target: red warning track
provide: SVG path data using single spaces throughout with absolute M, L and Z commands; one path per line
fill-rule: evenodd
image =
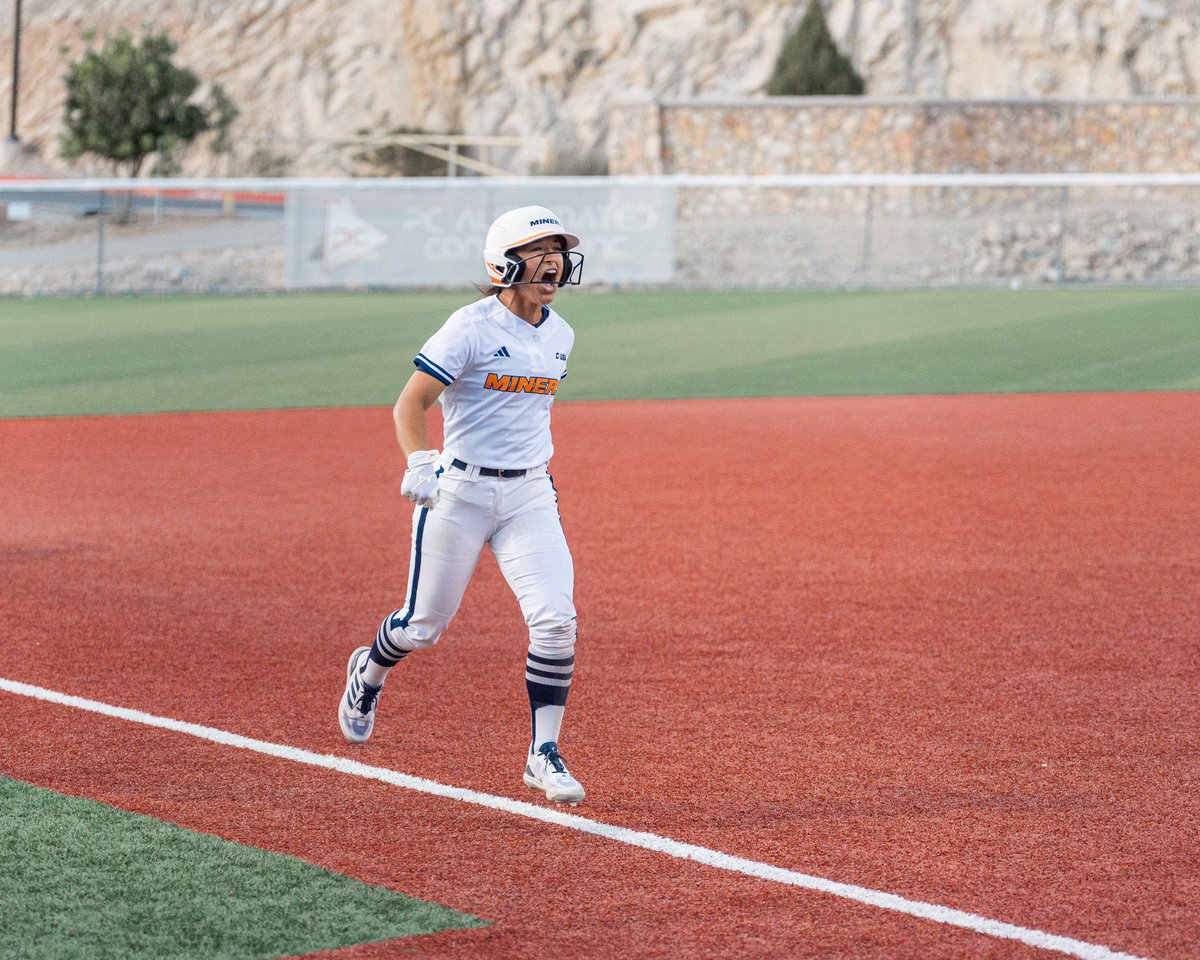
M 583 816 L 1148 957 L 1194 957 L 1200 938 L 1200 706 L 1200 393 L 561 404 L 556 411 L 555 477 L 576 562 L 582 642 L 562 748 L 590 791 Z M 409 658 L 388 683 L 374 740 L 358 749 L 343 742 L 333 716 L 347 656 L 403 598 L 410 528 L 386 409 L 0 421 L 2 677 L 519 799 L 536 799 L 519 781 L 526 734 L 523 622 L 492 560 L 483 562 L 458 618 L 437 650 Z M 484 917 L 492 927 L 422 938 L 422 956 L 473 958 L 553 954 L 596 957 L 690 956 L 1045 957 L 1029 947 L 614 844 L 561 829 L 0 692 L 0 773 L 284 853 Z M 408 956 L 413 941 L 328 953 L 345 958 Z

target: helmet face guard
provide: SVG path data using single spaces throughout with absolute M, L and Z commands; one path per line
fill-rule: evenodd
M 500 286 L 514 286 L 547 283 L 554 283 L 560 288 L 566 285 L 579 285 L 581 281 L 584 255 L 577 251 L 565 250 L 542 253 L 521 259 L 510 253 L 506 254 L 509 264 L 505 271 Z M 551 271 L 544 271 L 542 267 L 547 258 L 559 258 L 562 263 L 561 271 L 554 269 L 553 278 L 547 279 Z M 532 279 L 518 279 L 523 275 Z
M 497 218 L 489 229 L 484 243 L 483 257 L 488 276 L 493 286 L 508 287 L 516 283 L 527 284 L 536 281 L 520 280 L 522 276 L 533 276 L 541 272 L 539 259 L 550 255 L 563 257 L 561 273 L 553 282 L 560 286 L 580 283 L 583 255 L 570 253 L 580 244 L 580 238 L 565 228 L 556 214 L 542 206 L 527 206 L 508 211 Z M 515 255 L 522 247 L 549 237 L 559 238 L 561 250 L 545 254 L 537 254 L 523 259 Z M 524 270 L 528 262 L 530 270 Z

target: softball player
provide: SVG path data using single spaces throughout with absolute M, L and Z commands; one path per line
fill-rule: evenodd
M 338 725 L 349 742 L 363 742 L 371 735 L 382 685 L 390 669 L 411 652 L 434 645 L 453 618 L 485 544 L 489 545 L 520 604 L 529 633 L 526 680 L 531 712 L 531 740 L 523 777 L 525 784 L 555 802 L 578 803 L 586 794 L 558 752 L 558 740 L 573 672 L 576 629 L 573 562 L 561 526 L 556 492 L 547 467 L 553 451 L 549 415 L 575 339 L 571 327 L 549 306 L 562 285 L 579 283 L 584 255 L 574 251 L 579 242 L 547 208 L 532 205 L 507 212 L 493 222 L 485 239 L 484 260 L 492 286 L 488 295 L 452 314 L 415 357 L 416 368 L 392 411 L 398 442 L 408 460 L 400 491 L 415 503 L 406 604 L 385 617 L 370 647 L 360 647 L 350 654 Z M 428 449 L 426 413 L 439 400 L 444 411 L 444 450 Z

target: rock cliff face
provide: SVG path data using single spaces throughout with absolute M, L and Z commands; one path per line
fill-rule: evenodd
M 165 29 L 179 45 L 178 60 L 209 81 L 221 81 L 241 109 L 236 154 L 222 159 L 194 150 L 185 168 L 195 174 L 333 174 L 360 171 L 349 149 L 332 146 L 337 139 L 403 124 L 435 131 L 548 138 L 546 153 L 535 144 L 493 152 L 493 161 L 521 173 L 544 166 L 566 170 L 603 150 L 612 102 L 633 90 L 664 98 L 754 95 L 762 91 L 783 39 L 802 14 L 805 4 L 767 0 L 159 0 L 41 0 L 25 4 L 18 132 L 27 150 L 9 165 L 55 164 L 65 67 L 84 49 L 84 30 L 102 37 L 120 27 Z M 826 0 L 829 27 L 867 81 L 869 94 L 944 97 L 1107 97 L 1196 94 L 1200 71 L 1200 2 L 1196 0 L 1014 0 L 1001 4 L 976 0 Z M 14 0 L 0 0 L 0 111 L 7 134 Z

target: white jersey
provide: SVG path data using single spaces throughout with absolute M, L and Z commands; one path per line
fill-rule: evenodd
M 544 306 L 542 319 L 535 327 L 514 314 L 495 296 L 489 296 L 457 310 L 424 346 L 413 362 L 419 369 L 447 385 L 441 399 L 444 411 L 444 446 L 446 454 L 476 466 L 505 469 L 528 469 L 548 462 L 553 454 L 549 413 L 559 386 L 567 372 L 567 360 L 574 343 L 574 331 L 556 312 Z

